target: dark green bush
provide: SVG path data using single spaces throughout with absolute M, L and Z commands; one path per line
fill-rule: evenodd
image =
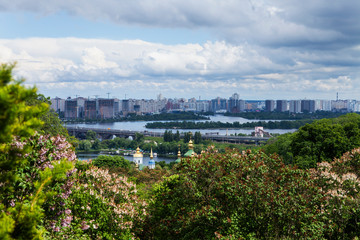
M 116 168 L 123 168 L 129 170 L 131 165 L 130 162 L 123 157 L 121 156 L 113 156 L 105 155 L 101 155 L 94 159 L 92 164 L 98 167 L 104 167 L 109 169 Z

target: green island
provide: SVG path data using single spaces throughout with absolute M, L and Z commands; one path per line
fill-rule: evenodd
M 182 120 L 209 120 L 209 117 L 206 116 L 201 114 L 197 114 L 192 112 L 179 112 L 175 113 L 163 113 L 155 114 L 143 115 L 129 114 L 128 116 L 124 117 L 105 119 L 82 119 L 84 118 L 67 120 L 62 120 L 67 123 L 100 123 L 115 122 L 136 121 L 161 121 Z
M 91 131 L 83 141 L 70 137 L 55 112 L 49 110 L 48 98 L 38 94 L 36 88 L 29 88 L 13 77 L 14 65 L 1 64 L 0 71 L 0 239 L 174 239 L 357 239 L 360 235 L 360 194 L 360 116 L 356 114 L 347 114 L 336 118 L 316 120 L 301 127 L 295 132 L 277 136 L 269 140 L 266 145 L 248 147 L 240 145 L 222 148 L 209 142 L 203 142 L 199 133 L 193 135 L 194 147 L 190 143 L 190 133 L 180 138 L 177 132 L 168 131 L 163 138 L 146 138 L 139 133 L 132 142 L 122 138 L 99 142 Z M 100 156 L 92 161 L 78 161 L 74 150 L 82 148 L 115 149 L 126 144 L 131 147 L 140 146 L 145 149 L 157 147 L 157 151 L 174 152 L 173 146 L 180 145 L 182 152 L 194 148 L 194 156 L 184 157 L 177 163 L 168 164 L 158 163 L 153 170 L 146 167 L 141 170 L 133 163 L 120 156 Z
M 227 122 L 226 123 L 218 121 L 219 122 L 211 121 L 199 122 L 187 121 L 165 122 L 156 122 L 148 123 L 144 126 L 149 129 L 209 129 L 252 129 L 257 126 L 261 126 L 268 129 L 297 129 L 300 127 L 312 122 L 312 119 L 301 119 L 303 120 L 283 121 L 265 121 L 249 122 L 243 123 L 235 122 L 231 123 Z

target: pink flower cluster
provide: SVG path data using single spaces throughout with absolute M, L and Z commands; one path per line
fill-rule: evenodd
M 85 172 L 85 180 L 82 184 L 81 190 L 99 199 L 113 209 L 113 212 L 118 216 L 114 220 L 121 229 L 127 229 L 132 228 L 133 225 L 130 219 L 134 219 L 138 217 L 138 209 L 141 208 L 142 210 L 141 214 L 146 214 L 145 211 L 146 201 L 140 200 L 136 194 L 136 185 L 131 182 L 124 176 L 118 176 L 114 174 L 110 174 L 107 170 L 95 167 L 92 167 Z M 98 225 L 90 223 L 83 222 L 81 226 L 83 229 L 87 229 L 91 224 L 95 230 Z M 119 203 L 115 200 L 119 198 L 124 199 L 124 202 Z

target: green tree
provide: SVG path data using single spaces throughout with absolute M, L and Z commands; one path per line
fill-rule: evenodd
M 278 136 L 274 138 L 270 139 L 264 147 L 265 152 L 270 155 L 271 154 L 277 153 L 278 154 L 282 157 L 285 164 L 292 164 L 293 162 L 293 155 L 291 151 L 290 145 L 292 141 L 292 138 L 293 134 L 291 133 L 287 133 Z
M 53 170 L 47 168 L 36 176 L 39 177 L 33 182 L 31 194 L 23 195 L 20 201 L 12 202 L 8 202 L 9 198 L 18 194 L 14 185 L 20 181 L 25 181 L 30 173 L 25 169 L 31 169 L 29 159 L 23 156 L 31 152 L 33 146 L 29 145 L 24 146 L 23 141 L 33 135 L 42 125 L 41 117 L 48 111 L 49 105 L 43 102 L 33 105 L 28 105 L 27 100 L 37 98 L 36 88 L 26 88 L 22 86 L 23 80 L 15 80 L 12 76 L 14 65 L 2 64 L 0 67 L 0 170 L 0 238 L 5 239 L 17 238 L 22 239 L 41 239 L 44 230 L 39 227 L 41 223 L 43 215 L 42 204 L 48 196 L 44 189 L 50 184 L 51 180 L 57 178 L 56 174 L 62 174 L 65 169 L 61 170 L 57 167 L 63 168 L 65 166 L 56 165 Z
M 194 143 L 196 144 L 200 144 L 202 141 L 201 133 L 197 131 L 196 133 L 195 131 L 194 138 Z
M 180 141 L 180 132 L 177 130 L 174 136 L 174 141 L 176 141 L 176 142 Z
M 92 145 L 90 141 L 88 140 L 83 140 L 79 142 L 79 144 L 78 149 L 81 150 L 88 151 L 90 150 Z
M 95 150 L 99 150 L 101 146 L 100 144 L 100 140 L 99 139 L 95 139 L 93 143 L 92 144 L 91 148 Z
M 86 135 L 86 139 L 89 140 L 93 140 L 97 139 L 96 134 L 97 133 L 92 130 L 88 130 L 90 131 L 87 131 Z
M 65 136 L 70 142 L 74 143 L 76 142 L 75 138 L 69 136 L 67 129 L 64 126 L 58 115 L 54 110 L 49 108 L 49 110 L 41 114 L 40 119 L 40 120 L 44 123 L 35 130 L 40 131 L 44 134 L 47 134 L 53 136 L 62 135 L 60 136 Z M 26 104 L 30 106 L 34 106 L 42 104 L 46 104 L 50 107 L 51 103 L 50 98 L 46 98 L 44 95 L 40 94 L 36 94 L 36 95 L 30 97 L 26 100 Z
M 344 153 L 360 146 L 360 115 L 352 113 L 353 114 L 348 114 L 332 119 L 324 119 L 315 121 L 302 127 L 296 132 L 291 134 L 289 133 L 270 140 L 264 148 L 267 153 L 278 153 L 283 158 L 285 163 L 290 163 L 295 164 L 302 168 L 315 168 L 317 163 L 325 161 L 329 162 L 336 158 L 340 157 Z
M 188 143 L 192 137 L 192 133 L 190 132 L 185 132 L 184 135 L 183 141 L 184 143 Z
M 290 143 L 291 150 L 294 156 L 294 163 L 303 168 L 315 167 L 317 162 L 330 161 L 336 157 L 340 157 L 344 152 L 351 150 L 351 145 L 349 137 L 348 139 L 344 128 L 339 124 L 332 124 L 330 120 L 326 119 L 322 119 L 311 124 L 308 124 L 301 128 L 293 134 L 291 145 Z
M 134 139 L 138 144 L 143 142 L 144 140 L 144 135 L 140 133 L 135 133 L 135 139 Z
M 166 130 L 165 130 L 163 138 L 165 142 L 171 142 L 175 139 L 174 138 L 172 131 Z

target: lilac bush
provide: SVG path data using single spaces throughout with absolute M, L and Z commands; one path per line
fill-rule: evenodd
M 19 158 L 23 159 L 23 164 L 16 170 L 18 177 L 11 187 L 15 189 L 14 193 L 7 196 L 2 196 L 9 206 L 15 207 L 17 203 L 21 203 L 36 196 L 39 192 L 37 187 L 42 180 L 46 179 L 41 186 L 41 192 L 44 196 L 44 200 L 42 204 L 42 208 L 44 213 L 43 222 L 45 229 L 49 232 L 60 232 L 62 229 L 70 226 L 73 217 L 71 211 L 68 207 L 68 199 L 72 191 L 74 181 L 72 177 L 76 170 L 74 167 L 76 158 L 74 150 L 70 143 L 67 142 L 66 138 L 59 136 L 42 135 L 37 133 L 26 140 L 15 139 L 11 144 L 11 148 L 13 152 L 18 152 Z
M 77 226 L 77 230 L 72 230 L 72 232 L 78 232 L 79 227 L 82 231 L 82 237 L 84 234 L 92 239 L 135 239 L 133 232 L 133 221 L 140 221 L 146 213 L 145 210 L 146 202 L 137 197 L 135 184 L 129 181 L 127 177 L 109 173 L 107 169 L 98 168 L 89 164 L 88 169 L 84 171 L 77 172 L 77 179 L 74 186 L 73 193 L 70 197 L 71 199 L 71 209 L 75 217 L 72 223 Z
M 317 164 L 317 168 L 311 170 L 313 177 L 317 180 L 317 184 L 320 188 L 324 199 L 321 209 L 327 222 L 326 227 L 327 237 L 333 239 L 352 239 L 360 235 L 360 211 L 359 207 L 360 201 L 360 148 L 357 148 L 343 154 L 340 158 L 336 158 L 331 162 L 322 162 Z

